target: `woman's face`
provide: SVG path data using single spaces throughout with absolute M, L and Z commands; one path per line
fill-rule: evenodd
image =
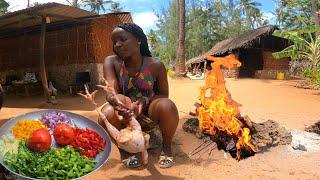
M 123 58 L 125 59 L 130 57 L 136 53 L 140 53 L 140 44 L 139 40 L 130 33 L 121 28 L 118 27 L 113 30 L 111 39 L 112 39 L 114 51 L 121 57 L 119 58 Z

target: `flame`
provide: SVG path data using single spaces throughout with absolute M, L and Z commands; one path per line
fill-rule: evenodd
M 237 159 L 240 159 L 240 152 L 241 148 L 249 148 L 255 152 L 256 152 L 255 146 L 251 144 L 250 139 L 251 141 L 250 130 L 247 128 L 242 128 L 241 125 L 242 123 L 236 118 L 239 113 L 239 104 L 232 99 L 230 94 L 227 90 L 225 85 L 225 81 L 222 73 L 220 67 L 223 66 L 229 69 L 235 67 L 240 67 L 241 63 L 236 59 L 234 55 L 230 55 L 223 57 L 214 57 L 207 54 L 207 59 L 214 62 L 211 64 L 212 70 L 207 72 L 206 73 L 205 85 L 200 88 L 200 92 L 199 99 L 201 102 L 201 106 L 197 107 L 197 111 L 199 122 L 199 127 L 203 132 L 211 135 L 215 135 L 217 130 L 225 132 L 232 137 L 236 137 Z

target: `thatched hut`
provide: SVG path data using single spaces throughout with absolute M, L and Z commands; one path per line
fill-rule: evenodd
M 265 78 L 275 78 L 278 72 L 285 72 L 286 76 L 289 66 L 289 59 L 287 58 L 276 60 L 272 55 L 273 52 L 281 51 L 282 50 L 290 45 L 290 42 L 286 39 L 281 38 L 271 35 L 278 28 L 272 25 L 268 25 L 248 32 L 241 35 L 235 38 L 231 38 L 221 41 L 214 45 L 212 49 L 205 53 L 186 62 L 186 66 L 190 68 L 199 66 L 203 67 L 206 61 L 205 54 L 209 54 L 215 56 L 223 56 L 227 55 L 231 53 L 235 54 L 242 64 L 241 68 L 228 71 L 224 71 L 226 76 L 248 77 Z
M 7 76 L 14 75 L 20 77 L 27 71 L 31 71 L 36 73 L 39 78 L 40 68 L 39 62 L 41 50 L 41 23 L 39 23 L 39 16 L 45 17 L 46 22 L 44 48 L 44 59 L 48 81 L 52 81 L 57 88 L 67 90 L 69 86 L 76 83 L 76 74 L 79 72 L 89 72 L 92 84 L 98 84 L 102 79 L 102 65 L 104 57 L 113 54 L 111 38 L 110 38 L 112 30 L 116 25 L 126 22 L 133 22 L 130 13 L 124 12 L 101 15 L 97 15 L 90 12 L 69 6 L 55 3 L 46 4 L 10 13 L 0 18 L 0 83 L 5 83 Z

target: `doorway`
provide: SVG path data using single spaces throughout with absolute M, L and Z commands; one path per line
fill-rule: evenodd
M 258 70 L 262 70 L 263 68 L 263 59 L 262 50 L 260 49 L 240 49 L 239 52 L 239 60 L 241 63 L 241 65 L 239 71 L 239 77 L 243 77 L 252 78 L 255 76 L 255 72 Z

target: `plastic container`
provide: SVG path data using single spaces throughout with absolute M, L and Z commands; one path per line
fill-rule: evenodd
M 284 80 L 285 78 L 285 74 L 282 72 L 278 72 L 276 78 L 278 80 Z

